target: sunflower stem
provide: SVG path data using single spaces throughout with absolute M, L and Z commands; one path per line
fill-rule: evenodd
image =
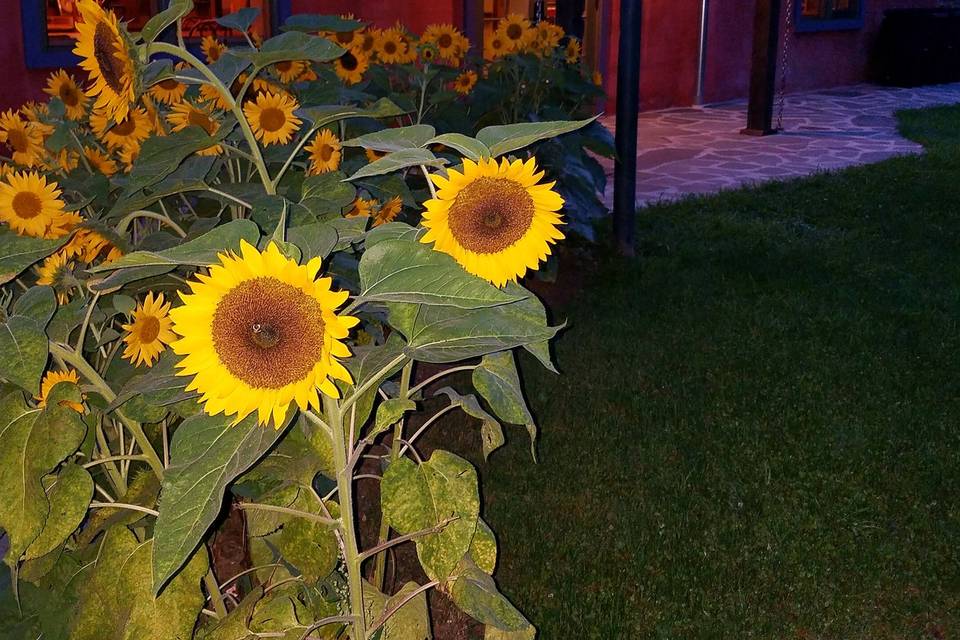
M 382 377 L 409 358 L 401 354 L 395 358 L 373 376 L 358 387 L 352 395 L 344 400 L 340 407 L 340 411 L 345 411 L 356 402 L 367 391 L 375 385 L 378 386 L 383 382 Z M 330 425 L 335 431 L 335 425 Z
M 314 133 L 320 128 L 313 125 L 297 144 L 273 180 L 274 190 L 278 186 L 281 179 L 292 163 L 296 156 Z
M 161 214 L 145 210 L 139 210 L 131 213 L 126 216 L 120 221 L 116 227 L 118 234 L 122 235 L 133 220 L 139 217 L 153 219 L 159 221 L 169 227 L 182 238 L 186 237 L 186 232 L 168 216 Z
M 112 403 L 116 398 L 116 394 L 91 365 L 79 354 L 74 350 L 54 342 L 49 342 L 49 348 L 51 354 L 72 366 L 96 388 L 108 403 Z M 143 455 L 147 457 L 147 462 L 158 478 L 162 480 L 164 475 L 164 468 L 160 459 L 139 423 L 132 420 L 123 414 L 119 408 L 114 410 L 117 417 L 130 431 L 142 451 Z
M 227 609 L 218 585 L 217 579 L 211 566 L 203 579 L 206 588 L 208 592 L 209 599 L 212 601 L 217 617 L 221 619 L 228 615 Z
M 259 145 L 238 101 L 233 96 L 228 87 L 211 71 L 209 67 L 185 49 L 163 42 L 154 42 L 149 45 L 149 53 L 164 53 L 178 57 L 195 68 L 218 90 L 231 111 L 237 120 L 248 146 L 265 190 L 270 195 L 274 195 L 276 192 L 265 163 Z M 249 86 L 256 72 L 252 72 L 244 86 Z M 241 90 L 240 99 L 242 100 L 243 90 Z
M 432 181 L 425 165 L 419 165 L 419 167 L 423 173 L 432 198 L 436 199 L 437 195 L 436 192 L 435 187 Z
M 75 351 L 78 354 L 82 354 L 83 346 L 87 330 L 89 326 L 92 313 L 100 296 L 100 293 L 95 293 L 89 304 L 89 308 L 88 308 L 81 326 Z
M 349 449 L 353 444 L 347 442 L 342 419 L 342 409 L 335 400 L 323 394 L 323 401 L 326 420 L 333 432 L 333 453 L 336 472 L 340 511 L 344 560 L 347 569 L 351 615 L 355 617 L 351 620 L 352 632 L 351 637 L 357 639 L 365 639 L 367 635 L 363 595 L 363 588 L 361 568 L 362 558 L 359 552 L 354 519 L 354 509 L 352 489 L 353 475 L 348 463 Z

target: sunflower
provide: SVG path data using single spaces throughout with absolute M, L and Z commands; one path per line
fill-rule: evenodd
M 72 272 L 74 266 L 65 252 L 61 250 L 47 257 L 40 266 L 36 267 L 37 279 L 37 284 L 51 286 L 56 292 L 58 302 L 62 305 L 69 303 L 69 290 L 71 285 L 68 281 L 68 277 Z
M 274 69 L 281 82 L 289 84 L 299 77 L 307 66 L 307 62 L 295 60 L 277 62 L 274 66 Z
M 502 19 L 499 24 L 496 32 L 503 40 L 506 46 L 505 48 L 510 51 L 516 51 L 521 48 L 531 27 L 530 21 L 526 18 L 518 14 L 509 14 L 506 18 Z
M 266 145 L 278 143 L 285 144 L 290 141 L 301 125 L 301 120 L 292 113 L 300 107 L 296 100 L 286 95 L 271 93 L 258 95 L 255 101 L 251 100 L 243 108 L 245 116 L 250 123 L 256 138 Z
M 403 64 L 409 64 L 417 61 L 418 53 L 418 44 L 417 40 L 404 31 L 398 22 L 396 27 L 394 28 L 398 33 L 402 43 L 406 48 L 406 53 L 402 55 L 398 63 Z
M 201 43 L 201 49 L 209 65 L 217 61 L 226 50 L 226 46 L 210 34 L 202 38 Z
M 421 41 L 418 47 L 418 55 L 422 62 L 426 63 L 430 63 L 438 59 L 439 55 L 438 49 L 434 43 L 429 41 Z
M 372 163 L 382 158 L 388 154 L 385 152 L 374 149 L 367 148 L 365 151 L 365 155 L 368 161 Z
M 226 97 L 220 90 L 209 84 L 205 84 L 201 86 L 199 91 L 201 100 L 210 103 L 216 108 L 220 110 L 226 111 L 230 110 L 230 106 Z
M 92 170 L 100 173 L 108 177 L 114 175 L 117 171 L 117 166 L 114 160 L 96 148 L 84 146 L 84 155 Z
M 119 159 L 124 164 L 124 173 L 130 173 L 139 155 L 141 148 L 139 144 L 129 144 L 120 148 L 117 154 Z
M 187 85 L 173 78 L 166 78 L 150 87 L 149 93 L 158 101 L 165 104 L 172 105 L 182 100 L 187 90 Z
M 295 82 L 307 82 L 314 81 L 319 79 L 319 77 L 310 64 L 307 64 L 301 74 L 296 78 Z
M 123 252 L 101 233 L 93 229 L 84 227 L 76 231 L 73 236 L 61 251 L 69 258 L 78 258 L 86 264 L 91 264 L 106 251 L 105 262 L 109 262 L 123 255 Z
M 349 85 L 357 84 L 362 81 L 363 75 L 369 67 L 369 58 L 358 49 L 350 49 L 334 61 L 334 70 L 337 76 L 345 83 Z
M 382 36 L 382 30 L 374 28 L 360 30 L 354 46 L 366 55 L 371 60 L 375 57 L 377 44 Z
M 385 64 L 396 64 L 404 61 L 407 51 L 407 44 L 400 30 L 396 28 L 390 28 L 379 33 L 376 41 L 375 48 L 378 59 Z
M 579 40 L 573 37 L 570 37 L 565 47 L 564 54 L 565 61 L 569 64 L 575 64 L 579 62 L 581 54 L 581 46 Z
M 328 34 L 328 39 L 342 48 L 347 49 L 353 47 L 355 43 L 359 44 L 359 37 L 356 30 L 348 30 L 350 31 L 334 32 Z
M 123 356 L 137 366 L 145 363 L 149 368 L 168 345 L 178 338 L 172 331 L 172 323 L 168 315 L 171 303 L 165 302 L 163 294 L 154 295 L 151 291 L 134 311 L 131 323 L 122 325 L 123 329 L 128 332 L 123 339 L 126 345 Z
M 309 154 L 311 163 L 307 175 L 317 175 L 337 170 L 339 167 L 342 155 L 340 139 L 328 129 L 322 129 L 315 137 L 312 143 L 305 148 Z
M 562 27 L 549 22 L 543 21 L 536 25 L 537 40 L 540 49 L 544 54 L 548 55 L 559 46 L 560 40 L 564 37 L 565 33 Z
M 72 76 L 67 74 L 62 68 L 49 76 L 44 92 L 59 99 L 64 103 L 66 115 L 69 119 L 77 120 L 83 118 L 86 112 L 87 98 Z
M 131 144 L 140 144 L 144 140 L 149 137 L 152 131 L 152 127 L 150 118 L 144 109 L 138 107 L 130 109 L 125 117 L 112 123 L 110 117 L 103 111 L 96 109 L 90 114 L 90 126 L 99 139 L 105 143 L 110 150 L 119 147 Z
M 442 60 L 453 60 L 460 57 L 460 51 L 463 37 L 458 30 L 449 24 L 434 24 L 427 27 L 421 37 L 421 42 L 431 42 L 436 46 L 438 55 Z
M 460 74 L 454 81 L 454 88 L 456 92 L 462 95 L 468 95 L 476 84 L 478 79 L 477 72 L 469 70 Z
M 498 33 L 494 33 L 487 41 L 484 48 L 484 58 L 489 61 L 493 61 L 507 53 L 508 53 L 508 47 L 505 38 Z
M 349 297 L 347 291 L 332 291 L 330 277 L 316 279 L 322 260 L 315 257 L 303 266 L 284 256 L 272 241 L 263 252 L 242 240 L 239 254 L 219 254 L 220 264 L 210 266 L 209 275 L 190 283 L 191 294 L 180 294 L 184 304 L 170 311 L 174 332 L 182 336 L 172 344 L 173 351 L 180 356 L 178 376 L 194 376 L 186 390 L 200 392 L 206 413 L 236 415 L 234 425 L 256 410 L 260 424 L 282 425 L 291 401 L 295 401 L 301 410 L 320 407 L 318 391 L 334 399 L 340 396 L 333 380 L 352 381 L 349 373 L 337 359 L 351 356 L 348 348 L 342 341 L 359 319 L 334 312 Z
M 402 210 L 402 200 L 400 196 L 395 196 L 382 205 L 374 216 L 373 223 L 374 227 L 394 221 Z
M 563 206 L 563 199 L 553 190 L 554 182 L 538 184 L 544 173 L 537 171 L 534 159 L 509 161 L 505 158 L 498 164 L 495 159 L 487 158 L 475 163 L 468 159 L 463 160 L 463 173 L 450 169 L 446 178 L 433 173 L 430 177 L 438 189 L 436 197 L 426 202 L 422 224 L 428 231 L 420 241 L 434 243 L 434 249 L 451 255 L 469 272 L 500 286 L 523 275 L 528 268 L 535 268 L 551 253 L 550 244 L 564 237 L 557 227 L 562 223 L 558 210 Z
M 353 202 L 349 211 L 343 215 L 347 218 L 362 217 L 372 217 L 374 207 L 379 203 L 376 199 L 365 199 L 357 197 Z
M 172 111 L 167 116 L 167 120 L 171 124 L 173 131 L 180 131 L 191 125 L 200 126 L 209 136 L 214 136 L 220 128 L 217 120 L 213 118 L 211 111 L 208 107 L 194 104 L 188 101 L 184 101 L 173 106 Z M 203 156 L 220 155 L 223 151 L 222 145 L 216 144 L 198 151 L 196 155 Z
M 23 120 L 14 110 L 9 110 L 0 115 L 0 141 L 6 144 L 12 151 L 12 159 L 18 164 L 29 167 L 37 165 L 44 152 L 42 132 L 29 122 Z
M 50 169 L 54 171 L 61 170 L 69 172 L 77 168 L 79 164 L 79 154 L 75 151 L 64 148 L 51 157 L 50 162 Z
M 31 171 L 9 174 L 0 185 L 0 220 L 7 223 L 17 234 L 35 237 L 46 237 L 51 228 L 55 226 L 64 212 L 64 201 L 60 198 L 61 190 L 56 182 L 50 182 L 40 173 Z
M 38 407 L 42 408 L 46 406 L 50 394 L 55 386 L 62 382 L 66 382 L 79 385 L 79 377 L 77 372 L 71 368 L 66 371 L 48 371 L 44 376 L 42 381 L 39 395 L 34 397 L 38 403 Z M 79 413 L 83 413 L 83 405 L 74 401 L 65 401 L 65 404 Z
M 79 35 L 73 53 L 81 57 L 80 66 L 88 71 L 93 84 L 86 92 L 89 97 L 97 96 L 94 107 L 104 109 L 112 118 L 122 120 L 136 97 L 134 59 L 130 56 L 127 36 L 118 23 L 116 16 L 112 11 L 106 11 L 94 0 L 80 0 L 77 5 L 83 19 L 75 25 Z

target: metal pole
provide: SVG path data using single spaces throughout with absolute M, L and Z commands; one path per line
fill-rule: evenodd
M 753 50 L 751 69 L 750 92 L 747 119 L 747 127 L 740 133 L 756 136 L 763 136 L 777 133 L 772 124 L 776 85 L 776 70 L 780 23 L 781 0 L 757 0 L 754 25 Z
M 704 103 L 704 88 L 706 73 L 707 58 L 708 30 L 709 0 L 701 0 L 700 40 L 699 41 L 697 85 L 694 104 L 701 105 Z
M 483 0 L 463 0 L 463 16 L 464 34 L 470 40 L 472 49 L 478 56 L 482 56 L 484 44 L 483 39 Z
M 618 60 L 615 143 L 617 155 L 614 171 L 614 199 L 613 224 L 617 247 L 622 255 L 634 256 L 635 219 L 636 215 L 636 164 L 639 104 L 640 64 L 642 20 L 642 0 L 620 0 L 620 30 Z

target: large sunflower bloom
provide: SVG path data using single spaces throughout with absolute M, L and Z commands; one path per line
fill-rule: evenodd
M 151 86 L 149 90 L 151 96 L 152 96 L 162 103 L 172 105 L 177 103 L 182 100 L 187 90 L 187 85 L 173 78 L 167 78 Z
M 446 60 L 453 60 L 460 57 L 459 51 L 462 37 L 458 30 L 449 24 L 436 24 L 427 26 L 421 38 L 421 42 L 431 42 L 436 46 L 440 58 Z
M 337 170 L 340 164 L 342 154 L 340 139 L 328 129 L 322 129 L 315 137 L 311 144 L 306 147 L 310 160 L 309 175 L 317 175 Z
M 318 257 L 301 266 L 283 255 L 273 242 L 262 252 L 242 240 L 239 254 L 220 254 L 220 264 L 211 266 L 209 274 L 190 284 L 191 294 L 180 293 L 184 304 L 170 311 L 174 331 L 182 337 L 171 345 L 175 353 L 181 356 L 178 375 L 193 377 L 186 390 L 200 392 L 205 413 L 235 415 L 235 424 L 256 410 L 260 424 L 272 422 L 278 429 L 283 423 L 291 401 L 302 410 L 321 407 L 318 391 L 330 397 L 340 397 L 333 380 L 351 381 L 349 373 L 337 359 L 351 356 L 348 348 L 342 341 L 359 319 L 349 316 L 337 316 L 335 310 L 348 298 L 348 292 L 331 290 L 331 277 L 315 279 L 322 263 Z
M 55 226 L 64 213 L 64 201 L 60 198 L 61 192 L 58 184 L 52 181 L 48 183 L 46 178 L 39 173 L 31 171 L 9 174 L 0 185 L 0 220 L 7 223 L 17 234 L 35 237 L 46 237 L 51 227 Z
M 471 69 L 460 74 L 454 81 L 454 88 L 456 92 L 462 95 L 468 95 L 477 83 L 478 77 L 476 72 Z
M 244 105 L 244 113 L 257 139 L 265 145 L 274 144 L 285 144 L 290 141 L 301 125 L 301 120 L 294 115 L 294 111 L 299 108 L 299 104 L 292 97 L 282 94 L 267 93 L 257 96 L 255 101 L 251 100 Z
M 149 368 L 168 345 L 178 338 L 172 331 L 172 322 L 168 315 L 171 303 L 165 302 L 163 294 L 158 294 L 155 298 L 152 292 L 134 309 L 132 323 L 122 325 L 123 329 L 128 332 L 123 339 L 126 345 L 123 356 L 138 366 L 145 363 Z
M 217 61 L 226 50 L 226 46 L 213 36 L 207 35 L 202 38 L 201 43 L 201 49 L 209 65 Z
M 495 32 L 486 42 L 484 49 L 484 58 L 489 61 L 493 61 L 507 53 L 508 53 L 508 46 L 505 40 L 505 37 Z
M 501 20 L 496 33 L 502 37 L 507 49 L 511 51 L 517 51 L 522 47 L 526 39 L 531 26 L 530 20 L 518 14 L 511 14 Z
M 180 131 L 191 125 L 199 126 L 206 131 L 208 135 L 214 136 L 219 129 L 219 124 L 213 117 L 209 108 L 205 106 L 196 105 L 186 101 L 174 105 L 171 112 L 167 116 L 167 120 L 171 124 L 173 131 Z M 222 145 L 216 144 L 196 152 L 199 156 L 220 155 L 223 150 Z
M 562 223 L 559 212 L 564 200 L 553 190 L 554 182 L 538 184 L 544 173 L 537 171 L 534 159 L 510 162 L 503 158 L 499 164 L 492 158 L 476 162 L 464 159 L 463 173 L 450 169 L 446 178 L 434 174 L 429 177 L 438 188 L 436 197 L 426 202 L 422 224 L 428 231 L 420 240 L 425 243 L 434 242 L 434 249 L 451 255 L 469 272 L 500 286 L 523 275 L 528 268 L 535 269 L 551 252 L 551 244 L 564 237 L 558 228 Z
M 88 71 L 92 84 L 87 90 L 87 96 L 96 97 L 95 107 L 102 109 L 117 120 L 123 119 L 136 97 L 134 62 L 129 53 L 127 40 L 113 12 L 104 10 L 95 0 L 80 0 L 78 6 L 82 19 L 76 26 L 79 35 L 73 53 L 81 57 L 80 66 Z
M 0 115 L 0 140 L 12 149 L 12 158 L 15 163 L 28 167 L 37 165 L 44 152 L 42 132 L 31 123 L 22 119 L 15 111 L 9 110 Z
M 79 385 L 79 377 L 77 372 L 73 368 L 66 371 L 49 371 L 45 374 L 41 383 L 40 394 L 35 397 L 40 408 L 45 407 L 50 394 L 55 386 L 62 382 L 67 382 Z M 79 413 L 83 413 L 83 408 L 82 404 L 72 401 L 67 401 L 67 405 Z
M 274 65 L 274 69 L 280 81 L 286 84 L 294 82 L 303 72 L 306 68 L 308 63 L 303 61 L 291 60 L 278 62 Z
M 72 76 L 67 74 L 62 68 L 50 75 L 47 82 L 47 86 L 44 90 L 47 94 L 58 98 L 64 103 L 66 115 L 69 119 L 78 120 L 84 117 L 88 100 Z
M 369 28 L 361 31 L 356 39 L 355 47 L 365 54 L 369 59 L 373 59 L 376 53 L 377 44 L 381 37 L 381 29 Z
M 379 33 L 375 45 L 375 49 L 379 60 L 386 64 L 395 64 L 405 62 L 407 51 L 407 44 L 403 35 L 398 28 L 390 28 Z
M 151 119 L 143 108 L 131 108 L 125 118 L 117 119 L 114 123 L 105 112 L 95 109 L 90 116 L 90 126 L 99 139 L 105 143 L 110 150 L 132 144 L 138 145 L 151 135 L 152 127 Z
M 348 50 L 340 57 L 334 61 L 334 70 L 336 74 L 345 84 L 350 85 L 356 84 L 362 81 L 363 75 L 369 67 L 369 57 L 357 48 Z

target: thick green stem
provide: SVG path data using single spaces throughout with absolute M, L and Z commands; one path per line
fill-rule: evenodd
M 400 445 L 403 435 L 404 418 L 402 416 L 394 426 L 391 446 L 390 459 L 391 464 L 399 457 Z M 376 554 L 374 564 L 373 583 L 379 590 L 383 591 L 383 582 L 385 577 L 386 553 Z M 402 368 L 400 386 L 400 398 L 405 399 L 409 398 L 410 392 L 410 384 L 412 376 L 413 362 L 412 360 Z M 387 540 L 390 528 L 385 518 L 381 517 L 378 535 L 378 547 L 383 546 Z
M 204 578 L 204 583 L 208 592 L 209 597 L 213 604 L 215 612 L 220 619 L 226 617 L 228 613 L 214 573 L 211 566 Z
M 116 399 L 116 394 L 90 364 L 78 352 L 51 341 L 49 347 L 51 354 L 72 366 L 97 389 L 108 403 Z M 132 420 L 123 414 L 119 408 L 113 412 L 132 434 L 151 468 L 161 481 L 164 474 L 163 464 L 139 423 Z
M 359 552 L 355 524 L 353 496 L 352 491 L 353 475 L 351 465 L 347 463 L 351 456 L 350 448 L 352 444 L 347 441 L 340 408 L 336 400 L 324 395 L 323 398 L 327 424 L 331 427 L 333 434 L 333 451 L 337 480 L 344 559 L 347 571 L 351 614 L 354 618 L 351 623 L 353 640 L 362 640 L 366 638 L 366 625 L 363 601 L 363 586 L 361 570 L 362 559 Z
M 159 221 L 172 229 L 182 238 L 186 237 L 186 232 L 168 216 L 161 214 L 145 210 L 139 210 L 131 213 L 126 216 L 120 221 L 116 227 L 118 234 L 123 235 L 129 225 L 135 218 L 139 217 L 153 219 Z

